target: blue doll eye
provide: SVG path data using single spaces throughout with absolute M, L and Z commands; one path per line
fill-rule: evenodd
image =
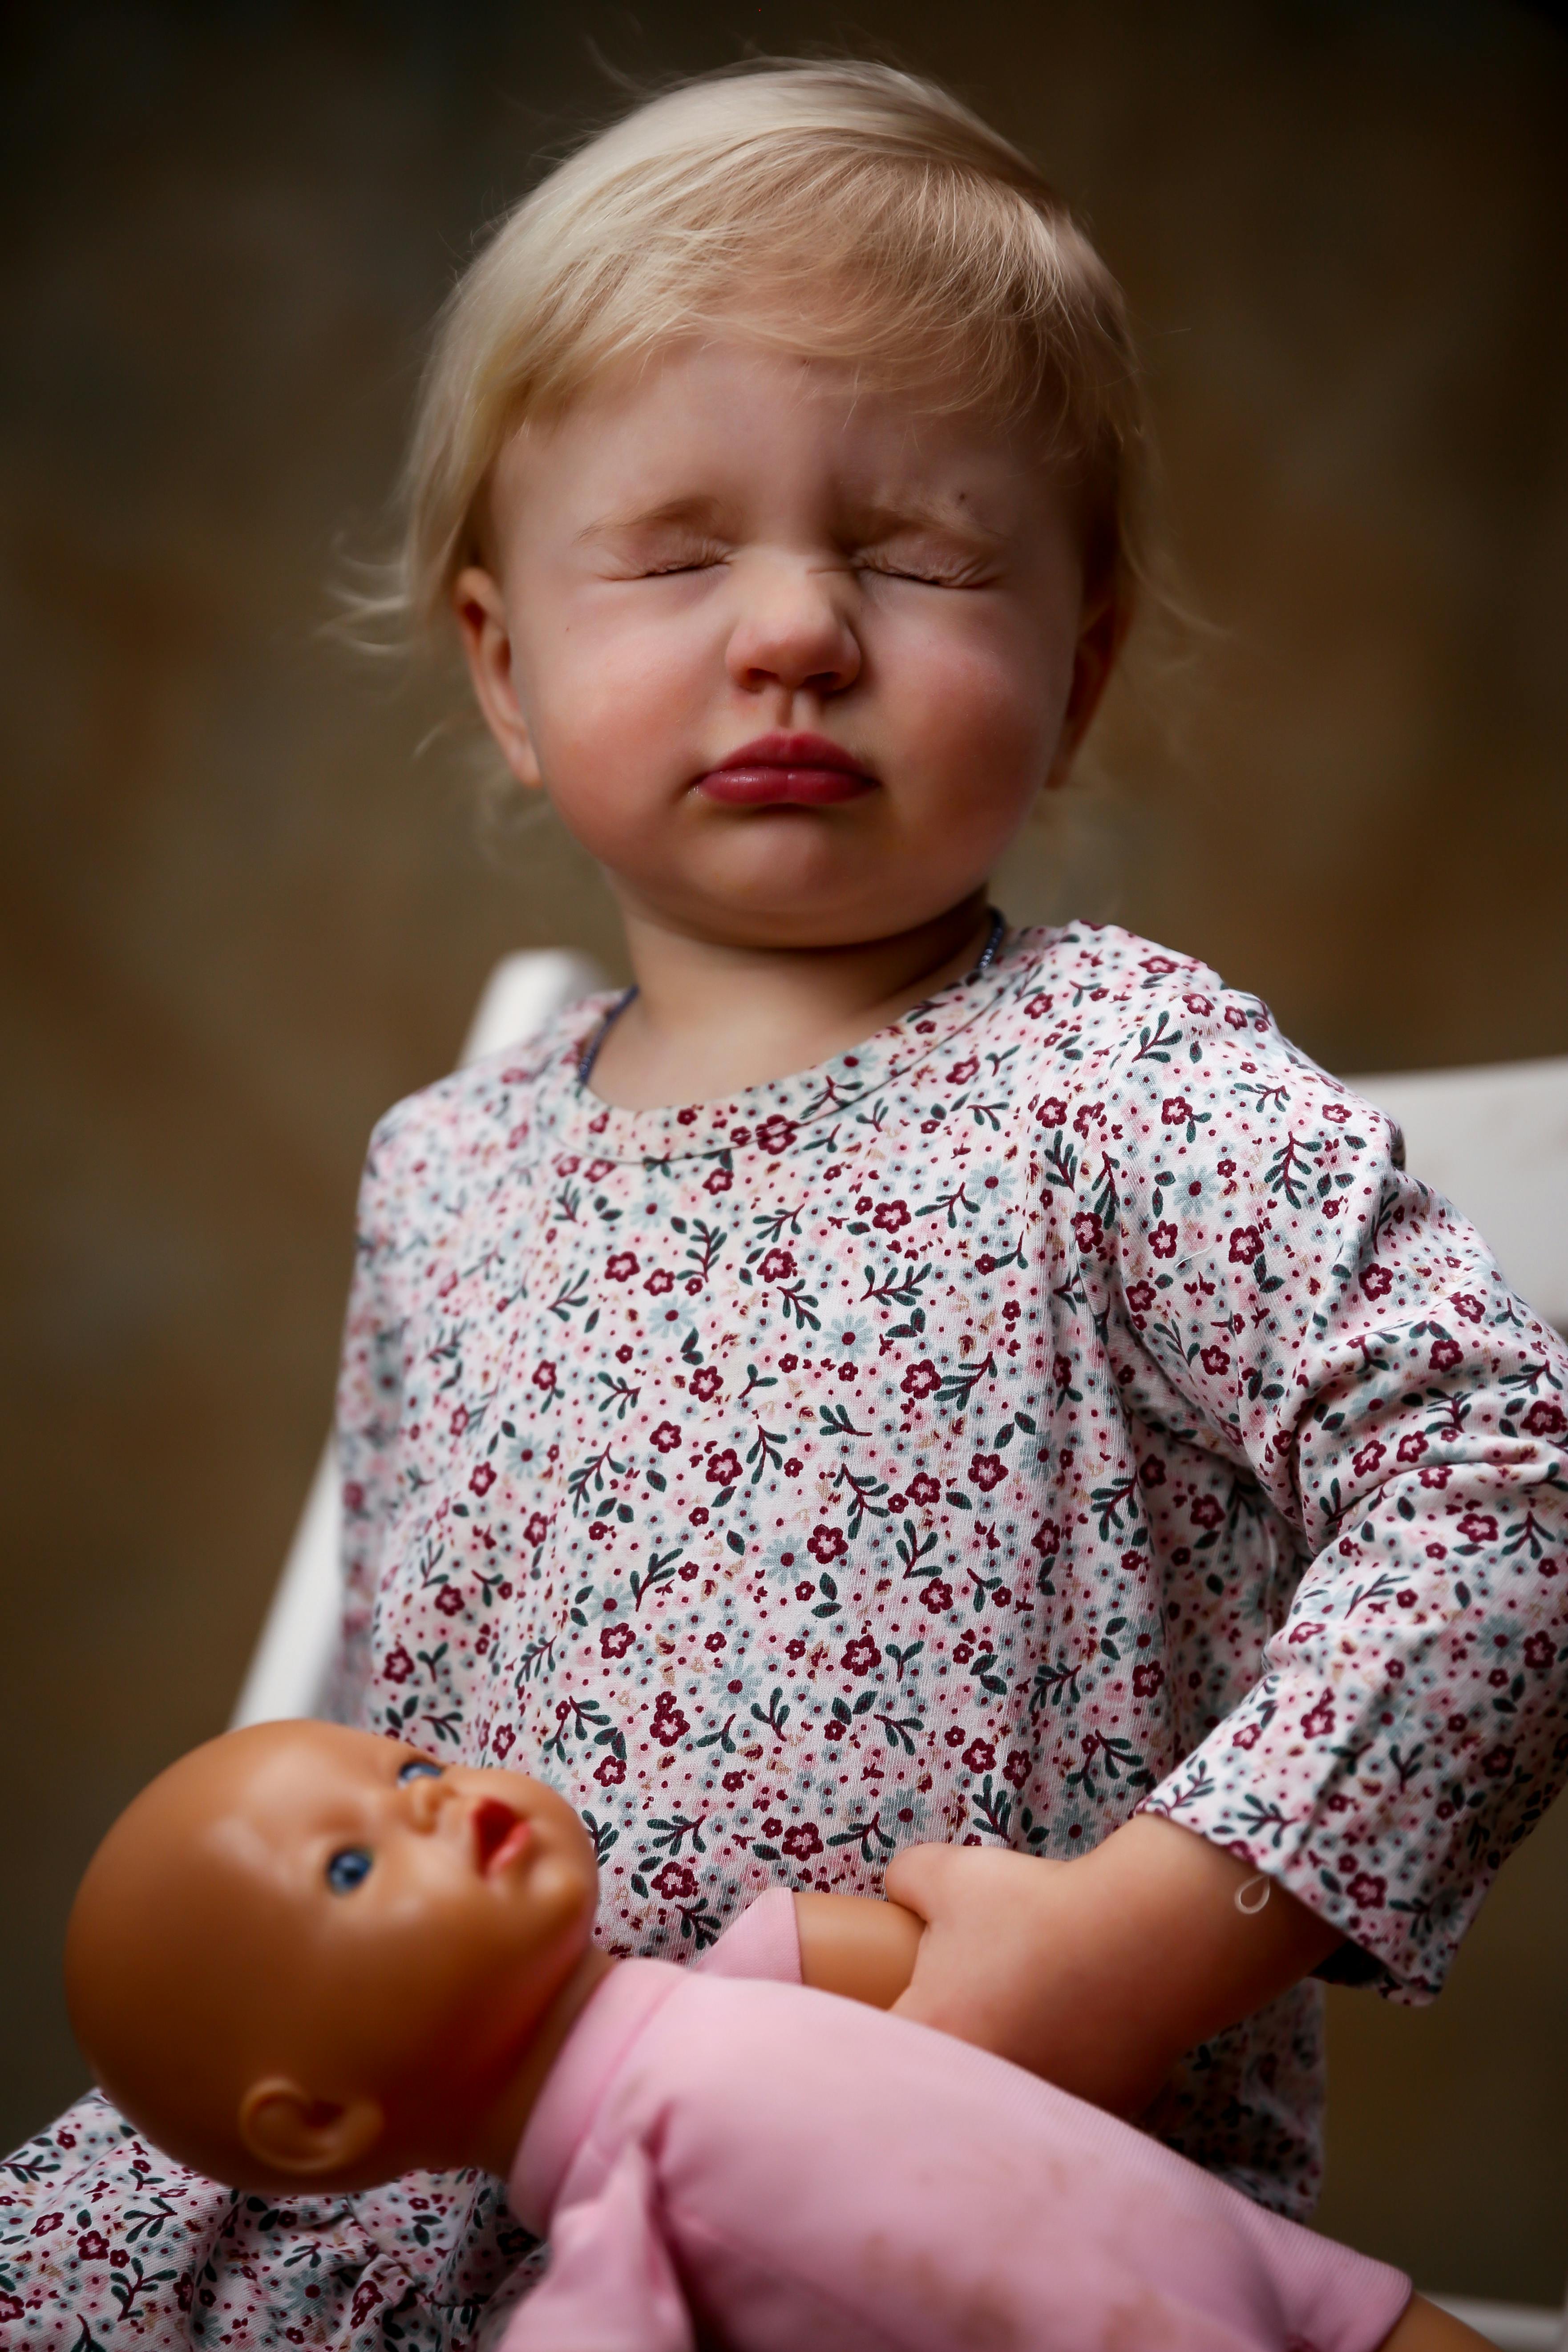
M 399 1784 L 404 1784 L 413 1780 L 423 1777 L 442 1777 L 443 1768 L 426 1759 L 416 1758 L 408 1760 L 401 1767 L 396 1776 Z
M 328 1885 L 334 1894 L 345 1894 L 359 1886 L 368 1875 L 373 1864 L 373 1855 L 363 1847 L 349 1847 L 338 1851 L 328 1861 L 325 1874 Z

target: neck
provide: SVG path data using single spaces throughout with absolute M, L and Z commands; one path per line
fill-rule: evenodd
M 760 947 L 692 936 L 624 899 L 622 908 L 638 995 L 607 1035 L 594 1066 L 594 1090 L 624 1108 L 644 1108 L 709 1099 L 788 1075 L 849 1047 L 971 969 L 985 943 L 990 917 L 984 887 L 930 921 L 891 937 L 847 946 L 800 949 Z
M 561 2049 L 584 2007 L 616 1963 L 598 1948 L 590 1946 L 544 2012 L 516 2073 L 485 2117 L 469 2159 L 504 2179 L 510 2172 L 525 2128 Z

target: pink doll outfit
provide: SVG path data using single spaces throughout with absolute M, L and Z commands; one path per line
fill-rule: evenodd
M 800 1986 L 792 1898 L 777 1892 L 752 1907 L 718 1948 L 723 1969 L 683 1971 L 658 1960 L 623 1963 L 596 1992 L 563 2046 L 521 2141 L 508 2188 L 514 2210 L 552 2245 L 548 2272 L 507 2326 L 501 2352 L 693 2352 L 700 2337 L 739 2352 L 948 2352 L 964 2344 L 1042 2352 L 1123 2345 L 1177 2352 L 1373 2352 L 1399 2317 L 1411 2290 L 1404 2276 L 1263 2210 L 1129 2126 L 951 2036 Z

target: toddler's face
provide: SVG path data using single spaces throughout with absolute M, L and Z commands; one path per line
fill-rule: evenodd
M 503 451 L 491 488 L 492 569 L 465 572 L 457 596 L 482 706 L 516 775 L 547 789 L 569 827 L 607 869 L 628 912 L 710 940 L 790 948 L 844 944 L 895 935 L 954 906 L 981 885 L 1041 786 L 1062 773 L 1110 664 L 1111 623 L 1084 619 L 1080 563 L 1068 498 L 1027 430 L 1006 432 L 973 415 L 930 415 L 912 397 L 859 387 L 842 365 L 791 358 L 739 339 L 680 347 L 605 378 L 549 428 L 527 427 Z

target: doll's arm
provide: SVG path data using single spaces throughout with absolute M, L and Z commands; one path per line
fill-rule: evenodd
M 1397 2324 L 1380 2347 L 1378 2352 L 1486 2352 L 1488 2340 L 1457 2318 L 1418 2294 L 1413 2296 Z
M 875 1898 L 804 1891 L 794 1896 L 803 1984 L 889 2010 L 910 1985 L 924 1923 L 902 1905 Z

